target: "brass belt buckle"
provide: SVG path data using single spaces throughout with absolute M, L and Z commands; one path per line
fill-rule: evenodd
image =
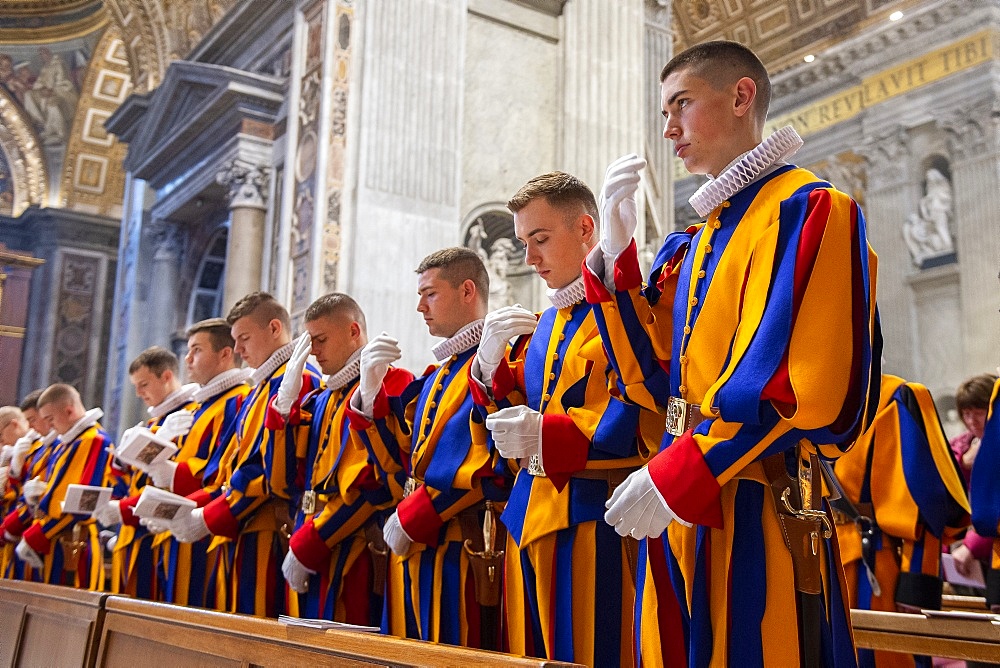
M 669 397 L 666 412 L 666 431 L 676 437 L 683 435 L 686 429 L 688 417 L 688 403 L 684 400 L 677 397 Z
M 547 476 L 542 466 L 538 455 L 531 455 L 529 458 L 529 462 L 527 472 L 531 475 L 537 477 L 547 477 Z
M 311 515 L 315 513 L 316 507 L 316 495 L 315 491 L 311 490 L 304 492 L 301 504 L 302 512 L 307 515 Z
M 415 491 L 418 485 L 417 480 L 412 477 L 408 477 L 404 485 L 403 492 L 403 498 L 407 497 Z

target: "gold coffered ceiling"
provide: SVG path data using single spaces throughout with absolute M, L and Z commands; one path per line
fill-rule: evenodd
M 836 42 L 858 34 L 878 23 L 887 20 L 891 12 L 908 10 L 927 3 L 917 0 L 673 0 L 674 54 L 695 43 L 719 39 L 735 40 L 752 48 L 761 58 L 772 74 L 800 62 L 806 54 L 818 54 Z

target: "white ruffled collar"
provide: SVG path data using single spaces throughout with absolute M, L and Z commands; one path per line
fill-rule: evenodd
M 70 443 L 86 430 L 97 423 L 104 414 L 102 408 L 94 408 L 89 410 L 65 433 L 57 436 L 62 444 Z M 54 431 L 49 433 L 50 437 Z
M 294 349 L 294 340 L 279 348 L 259 367 L 253 371 L 248 382 L 252 386 L 259 385 L 262 381 L 270 377 L 278 368 L 289 360 Z
M 558 309 L 569 307 L 584 300 L 586 295 L 586 291 L 584 281 L 582 275 L 562 288 L 550 289 L 546 292 L 551 304 Z
M 196 383 L 188 383 L 166 396 L 163 401 L 157 405 L 146 409 L 151 419 L 157 419 L 192 401 L 195 393 L 200 386 Z
M 485 320 L 481 319 L 468 324 L 460 329 L 453 336 L 438 344 L 432 349 L 432 353 L 437 361 L 441 362 L 450 357 L 464 352 L 478 345 L 480 341 Z
M 199 404 L 238 385 L 245 384 L 250 375 L 250 370 L 242 368 L 233 368 L 219 374 L 203 385 L 193 394 L 192 399 Z
M 360 374 L 360 360 L 362 349 L 358 348 L 349 358 L 343 367 L 338 371 L 328 377 L 326 381 L 326 386 L 328 390 L 335 391 L 341 389 Z
M 791 125 L 779 129 L 765 139 L 753 149 L 739 156 L 715 178 L 709 175 L 709 181 L 700 187 L 688 201 L 700 217 L 706 217 L 719 205 L 756 180 L 777 168 L 789 157 L 795 154 L 804 143 Z

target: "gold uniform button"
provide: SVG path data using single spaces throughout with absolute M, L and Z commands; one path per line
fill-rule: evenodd
M 683 393 L 686 392 L 687 388 L 685 385 L 680 385 L 678 389 L 679 391 L 679 392 Z
M 721 222 L 717 220 L 713 223 L 712 227 L 717 230 L 721 228 Z
M 686 334 L 690 334 L 691 332 L 691 327 L 689 326 L 685 326 L 683 330 L 684 333 Z
M 450 373 L 450 369 L 444 369 L 442 373 L 444 375 L 449 375 Z
M 566 339 L 566 335 L 562 333 L 560 333 L 558 339 L 559 341 L 563 341 Z
M 705 278 L 706 276 L 706 271 L 704 270 L 702 270 L 697 273 L 698 278 Z
M 695 297 L 690 300 L 690 304 L 693 306 L 697 305 L 698 303 L 698 299 Z
M 551 380 L 554 380 L 556 377 L 555 373 L 550 373 L 548 377 L 550 381 Z
M 679 360 L 682 365 L 684 365 L 688 363 L 688 359 L 686 356 L 682 355 Z
M 543 400 L 547 402 L 548 401 L 551 399 L 551 395 L 547 393 L 543 395 Z
M 707 254 L 711 253 L 712 249 L 712 247 L 709 243 L 705 248 L 705 253 Z
M 557 353 L 553 353 L 552 358 L 555 362 L 556 361 L 559 359 L 559 354 Z
M 439 384 L 435 387 L 435 391 L 439 392 L 444 389 L 442 384 Z
M 432 400 L 429 404 L 430 409 L 431 408 L 435 408 L 437 404 L 433 401 Z
M 727 208 L 731 206 L 731 203 L 728 201 L 724 201 L 722 204 L 723 208 Z

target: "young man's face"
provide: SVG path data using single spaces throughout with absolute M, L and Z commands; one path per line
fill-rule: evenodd
M 26 421 L 22 421 L 18 419 L 13 419 L 2 429 L 0 429 L 0 445 L 13 445 L 19 439 L 27 433 L 28 429 L 28 425 Z
M 690 68 L 684 68 L 670 74 L 661 84 L 661 108 L 665 121 L 663 137 L 673 142 L 674 153 L 682 160 L 687 171 L 693 174 L 711 174 L 716 177 L 742 150 L 734 148 L 735 92 L 726 87 L 722 89 L 716 89 L 706 80 L 690 72 Z
M 210 334 L 206 332 L 196 332 L 188 338 L 188 351 L 185 357 L 185 361 L 188 379 L 202 385 L 206 384 L 219 374 L 234 367 L 233 363 L 232 348 L 224 347 L 218 351 L 214 350 Z
M 431 335 L 446 338 L 453 336 L 458 330 L 476 319 L 471 313 L 469 294 L 465 282 L 453 287 L 449 281 L 441 277 L 439 268 L 432 268 L 418 275 L 418 284 L 417 289 L 419 297 L 417 309 L 422 315 Z M 477 299 L 476 295 L 472 294 L 471 299 Z
M 38 408 L 38 412 L 47 425 L 46 433 L 50 430 L 55 430 L 57 434 L 64 434 L 71 429 L 78 419 L 75 414 L 71 403 L 50 402 Z
M 594 231 L 591 219 L 583 214 L 574 217 L 562 209 L 551 206 L 543 196 L 532 200 L 514 215 L 515 236 L 524 244 L 526 265 L 532 266 L 550 289 L 563 288 L 580 276 L 582 263 L 586 257 Z
M 136 396 L 142 400 L 147 406 L 152 407 L 160 404 L 170 394 L 175 378 L 173 372 L 168 369 L 164 371 L 158 376 L 146 366 L 142 366 L 134 373 L 130 374 L 130 379 L 136 390 Z
M 252 316 L 246 316 L 237 320 L 231 327 L 231 334 L 235 342 L 234 352 L 241 357 L 250 367 L 257 368 L 266 362 L 272 354 L 282 346 L 281 340 L 282 328 L 280 321 L 273 320 L 261 326 Z
M 350 318 L 341 314 L 335 314 L 331 316 L 322 316 L 303 325 L 310 336 L 312 345 L 311 353 L 316 359 L 324 374 L 332 374 L 342 369 L 351 355 L 362 346 L 360 326 Z
M 36 408 L 29 408 L 23 411 L 28 421 L 30 427 L 36 431 L 39 435 L 44 435 L 49 432 L 50 427 L 47 423 L 41 416 Z

